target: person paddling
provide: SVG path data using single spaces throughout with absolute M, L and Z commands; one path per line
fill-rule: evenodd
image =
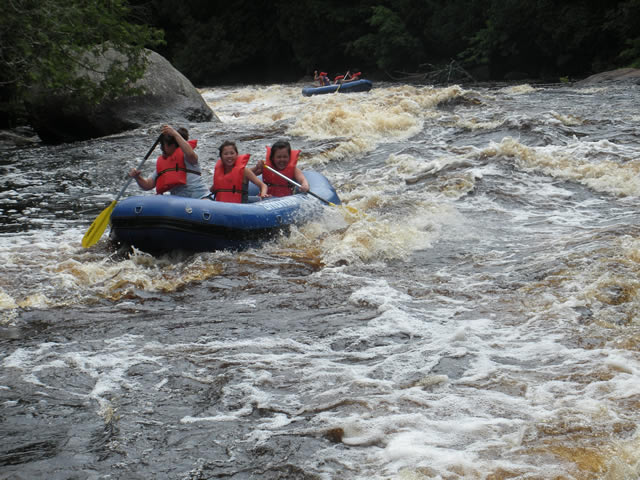
M 257 175 L 262 174 L 263 180 L 268 186 L 268 192 L 271 196 L 280 197 L 293 194 L 293 189 L 290 183 L 285 180 L 268 169 L 263 168 L 265 165 L 276 170 L 287 177 L 296 181 L 299 183 L 303 192 L 308 192 L 310 187 L 306 178 L 303 173 L 297 166 L 297 163 L 301 150 L 292 150 L 289 142 L 285 141 L 277 141 L 272 146 L 267 148 L 266 162 L 260 162 L 253 168 L 253 172 Z
M 348 81 L 350 71 L 347 71 L 346 74 L 342 75 L 339 75 L 334 78 L 334 84 L 341 84 L 346 81 Z
M 351 73 L 349 69 L 345 75 L 342 75 L 336 76 L 334 80 L 334 84 L 341 84 L 355 81 L 360 79 L 361 73 L 362 72 L 359 72 Z
M 172 195 L 195 198 L 202 198 L 208 195 L 207 188 L 201 177 L 201 171 L 198 161 L 198 157 L 194 150 L 197 145 L 197 140 L 189 140 L 189 135 L 186 128 L 181 128 L 177 131 L 169 125 L 164 125 L 162 129 L 161 144 L 162 155 L 158 156 L 156 163 L 156 170 L 149 179 L 142 177 L 141 171 L 135 168 L 130 169 L 129 176 L 135 179 L 138 185 L 144 190 L 150 190 L 155 187 L 158 194 L 168 192 Z
M 270 196 L 267 191 L 267 186 L 256 175 L 252 170 L 246 167 L 250 157 L 250 154 L 238 155 L 237 145 L 231 141 L 225 141 L 219 148 L 220 157 L 215 166 L 213 184 L 210 189 L 216 201 L 235 203 L 246 203 L 248 192 L 248 181 L 250 181 L 259 187 L 260 191 L 259 196 L 262 199 Z
M 349 82 L 360 80 L 361 72 L 356 72 L 349 75 L 349 73 L 346 75 L 342 83 Z

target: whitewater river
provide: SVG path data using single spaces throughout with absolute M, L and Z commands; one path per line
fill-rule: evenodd
M 323 218 L 253 251 L 154 256 L 115 248 L 106 235 L 91 249 L 81 248 L 82 235 L 124 184 L 124 172 L 138 163 L 153 143 L 161 125 L 102 139 L 58 146 L 2 147 L 0 166 L 0 479 L 447 479 L 637 479 L 640 474 L 640 129 L 640 87 L 515 86 L 487 88 L 378 85 L 369 93 L 301 96 L 302 84 L 202 89 L 202 94 L 222 122 L 189 125 L 209 185 L 220 142 L 236 139 L 241 153 L 252 153 L 251 166 L 276 139 L 285 138 L 304 151 L 299 166 L 326 174 L 349 209 L 328 206 Z M 126 194 L 142 194 L 134 184 Z M 151 173 L 153 156 L 143 170 Z

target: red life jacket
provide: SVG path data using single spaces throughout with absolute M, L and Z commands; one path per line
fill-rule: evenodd
M 351 80 L 359 80 L 360 74 L 361 76 L 361 72 L 358 72 L 353 74 L 352 73 Z
M 187 181 L 187 172 L 200 175 L 200 171 L 190 170 L 186 167 L 183 150 L 178 146 L 173 154 L 166 158 L 162 155 L 157 158 L 156 165 L 157 176 L 156 181 L 156 190 L 159 195 L 177 186 L 186 185 Z M 188 142 L 194 150 L 197 145 L 197 140 L 189 140 Z
M 281 197 L 291 195 L 293 192 L 293 186 L 288 182 L 269 170 L 264 168 L 262 175 L 263 182 L 268 186 L 268 193 L 275 197 Z M 289 178 L 294 179 L 295 170 L 301 150 L 291 150 L 290 160 L 286 167 L 282 170 L 280 170 L 270 161 L 271 148 L 267 146 L 266 165 L 278 171 L 282 174 Z
M 334 82 L 337 82 L 339 80 L 345 79 L 343 78 L 346 76 L 342 75 L 341 75 L 334 77 Z
M 218 160 L 215 166 L 213 181 L 214 189 L 213 193 L 216 201 L 235 203 L 242 203 L 242 199 L 244 183 L 244 174 L 245 168 L 250 158 L 250 154 L 238 155 L 231 172 L 225 175 L 224 166 L 221 159 Z

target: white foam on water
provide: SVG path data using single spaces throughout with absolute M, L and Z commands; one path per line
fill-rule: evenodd
M 520 85 L 516 85 L 502 88 L 500 91 L 503 93 L 513 95 L 520 95 L 533 93 L 539 90 L 528 84 L 522 84 Z
M 219 416 L 198 417 L 184 416 L 179 422 L 187 424 L 189 423 L 208 422 L 229 422 L 238 420 L 238 415 L 217 415 Z M 246 414 L 251 413 L 251 409 L 247 409 L 241 413 Z
M 232 125 L 239 123 L 262 126 L 280 122 L 286 129 L 287 135 L 319 140 L 338 137 L 342 139 L 335 148 L 310 158 L 305 157 L 305 164 L 312 166 L 372 151 L 379 143 L 409 138 L 422 130 L 425 118 L 436 118 L 435 107 L 440 103 L 464 95 L 466 91 L 458 86 L 437 89 L 429 87 L 394 87 L 386 89 L 374 89 L 366 94 L 301 96 L 299 85 L 291 86 L 272 85 L 264 87 L 242 87 L 224 90 L 227 95 L 222 95 L 214 89 L 203 89 L 203 97 L 224 123 Z
M 553 468 L 554 462 L 535 467 L 525 452 L 510 459 L 493 458 L 490 452 L 522 448 L 532 426 L 555 421 L 558 416 L 574 415 L 588 421 L 602 417 L 603 410 L 611 407 L 611 387 L 616 384 L 628 389 L 627 382 L 636 381 L 629 373 L 629 367 L 603 383 L 586 388 L 562 378 L 567 372 L 597 368 L 602 362 L 600 352 L 569 348 L 563 345 L 565 334 L 535 327 L 536 319 L 519 324 L 502 325 L 499 318 L 477 318 L 472 321 L 455 322 L 455 310 L 442 307 L 435 313 L 414 308 L 412 297 L 393 288 L 385 280 L 378 280 L 352 293 L 351 300 L 354 304 L 375 309 L 379 314 L 369 322 L 340 329 L 327 341 L 315 341 L 309 345 L 273 340 L 265 343 L 264 339 L 206 343 L 205 348 L 230 361 L 262 366 L 255 375 L 245 373 L 248 383 L 235 386 L 247 399 L 244 408 L 234 413 L 245 414 L 249 402 L 280 407 L 287 412 L 260 424 L 249 437 L 264 443 L 274 432 L 293 427 L 291 421 L 305 412 L 316 412 L 307 421 L 316 432 L 339 428 L 344 432 L 341 440 L 345 445 L 364 447 L 366 460 L 356 450 L 346 454 L 352 463 L 362 462 L 361 477 L 393 474 L 427 465 L 439 472 L 464 471 L 473 476 L 499 468 L 526 469 L 541 476 Z M 341 338 L 347 341 L 389 337 L 402 332 L 417 339 L 408 344 L 385 344 L 362 351 L 341 351 L 337 357 L 329 344 Z M 441 375 L 434 382 L 429 374 L 441 359 L 460 359 L 466 371 L 455 379 Z M 299 372 L 295 380 L 299 383 L 297 391 L 275 396 L 260 389 L 277 387 L 284 373 Z M 625 362 L 613 357 L 608 363 L 615 370 Z M 205 417 L 208 421 L 225 421 L 229 415 Z M 493 390 L 492 385 L 507 391 Z
M 619 147 L 611 148 L 611 144 L 605 140 L 592 144 L 578 141 L 569 148 L 565 146 L 529 147 L 511 138 L 504 138 L 500 144 L 492 144 L 481 152 L 483 156 L 503 156 L 514 159 L 516 165 L 521 168 L 535 170 L 557 178 L 575 181 L 583 184 L 596 191 L 618 195 L 640 195 L 640 163 L 621 163 L 610 160 L 603 160 L 599 162 L 589 161 L 586 157 L 593 152 L 621 155 L 634 155 L 637 150 Z M 624 153 L 616 150 L 625 150 Z
M 2 361 L 2 367 L 20 372 L 24 381 L 35 384 L 44 388 L 43 395 L 49 390 L 64 389 L 67 394 L 86 398 L 97 402 L 99 415 L 107 415 L 112 409 L 111 398 L 123 388 L 135 390 L 137 387 L 127 372 L 132 366 L 140 364 L 156 364 L 160 357 L 147 355 L 140 345 L 140 337 L 125 335 L 121 337 L 107 339 L 102 343 L 103 350 L 85 350 L 82 345 L 75 343 L 65 345 L 57 343 L 43 343 L 33 348 L 23 348 L 17 349 Z M 80 386 L 69 387 L 59 383 L 55 375 L 56 380 L 52 382 L 48 378 L 58 370 L 61 377 L 82 376 L 89 378 L 91 382 L 82 382 Z M 100 346 L 101 341 L 92 341 L 91 343 Z
M 236 422 L 248 433 L 240 441 L 266 443 L 278 435 L 330 437 L 333 442 L 309 456 L 308 463 L 328 478 L 339 476 L 332 465 L 345 465 L 354 478 L 553 478 L 636 478 L 639 468 L 637 421 L 638 371 L 638 328 L 640 249 L 633 211 L 640 188 L 637 144 L 570 135 L 572 129 L 592 129 L 601 112 L 587 110 L 582 100 L 573 109 L 561 108 L 540 89 L 527 86 L 477 94 L 459 88 L 391 87 L 360 95 L 302 98 L 298 86 L 204 89 L 205 98 L 231 130 L 241 131 L 245 124 L 265 129 L 277 124 L 277 133 L 311 142 L 315 149 L 305 163 L 326 171 L 349 208 L 328 209 L 324 218 L 293 230 L 290 236 L 247 254 L 201 254 L 177 263 L 137 252 L 126 258 L 111 258 L 100 248 L 86 252 L 78 245 L 85 230 L 78 227 L 0 236 L 0 309 L 15 316 L 17 309 L 63 307 L 72 302 L 111 301 L 121 314 L 136 306 L 135 292 L 168 294 L 224 274 L 224 262 L 239 262 L 279 250 L 312 250 L 313 272 L 295 280 L 342 288 L 348 303 L 327 317 L 323 335 L 289 334 L 226 339 L 202 337 L 195 341 L 151 342 L 127 335 L 90 344 L 47 344 L 14 350 L 1 364 L 45 392 L 57 387 L 47 375 L 62 370 L 88 379 L 70 392 L 97 403 L 105 417 L 114 397 L 126 390 L 131 399 L 142 387 L 127 371 L 134 365 L 150 365 L 158 370 L 151 389 L 157 396 L 170 389 L 167 370 L 176 358 L 192 362 L 198 368 L 184 377 L 205 384 L 214 382 L 217 363 L 229 365 L 230 378 L 215 404 L 180 411 L 181 424 Z M 276 264 L 256 266 L 258 290 L 281 277 Z M 261 294 L 248 294 L 233 304 L 259 311 Z M 578 101 L 607 89 L 569 90 Z M 463 106 L 439 110 L 438 104 L 460 100 Z M 295 256 L 282 256 L 282 263 L 295 263 Z M 363 315 L 344 322 L 353 310 Z M 251 413 L 263 409 L 258 421 Z

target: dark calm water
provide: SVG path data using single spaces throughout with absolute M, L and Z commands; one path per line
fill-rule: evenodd
M 159 125 L 103 139 L 58 146 L 2 147 L 0 159 L 0 479 L 563 479 L 637 479 L 640 473 L 640 327 L 640 213 L 640 131 L 640 87 L 515 86 L 502 88 L 441 88 L 382 85 L 367 93 L 302 97 L 300 85 L 203 89 L 202 93 L 223 123 L 189 125 L 209 183 L 220 142 L 232 138 L 255 162 L 276 139 L 287 138 L 304 153 L 299 166 L 324 172 L 350 209 L 328 207 L 324 217 L 258 249 L 157 257 L 116 249 L 105 234 L 96 246 L 84 250 L 79 243 L 88 227 L 122 187 L 125 172 L 139 162 L 159 133 Z M 129 195 L 142 193 L 132 184 Z

